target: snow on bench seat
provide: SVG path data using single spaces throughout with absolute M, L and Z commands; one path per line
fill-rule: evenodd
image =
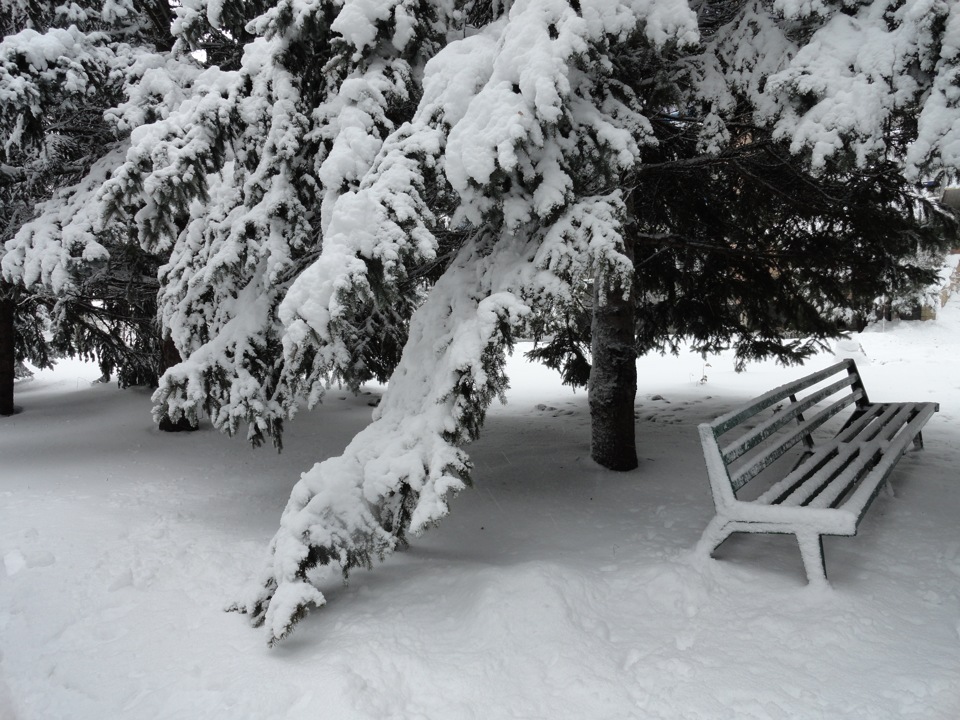
M 848 359 L 774 389 L 708 423 L 700 424 L 699 430 L 717 514 L 705 530 L 697 550 L 710 555 L 733 532 L 794 534 L 797 538 L 809 583 L 826 583 L 822 543 L 822 535 L 855 535 L 862 517 L 911 443 L 922 449 L 922 427 L 939 408 L 937 403 L 870 403 L 854 360 Z M 852 406 L 851 414 L 832 436 L 822 438 L 828 422 Z M 784 474 L 780 462 L 801 442 L 804 450 L 792 468 Z M 747 484 L 754 490 L 752 499 L 745 498 Z

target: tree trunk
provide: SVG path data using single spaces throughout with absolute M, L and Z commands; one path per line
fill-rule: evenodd
M 160 358 L 160 365 L 158 373 L 159 378 L 167 369 L 181 362 L 182 358 L 171 337 L 167 336 L 161 343 Z M 159 430 L 166 432 L 194 431 L 199 429 L 199 425 L 186 417 L 182 417 L 175 421 L 165 414 L 159 422 Z
M 14 383 L 16 363 L 15 354 L 15 336 L 14 321 L 16 305 L 12 286 L 0 280 L 0 416 L 8 416 L 14 414 Z
M 632 470 L 638 466 L 636 449 L 634 407 L 637 385 L 635 335 L 635 302 L 632 279 L 626 288 L 619 277 L 603 278 L 599 272 L 594 283 L 594 300 L 592 326 L 592 363 L 588 389 L 591 418 L 592 440 L 591 455 L 594 461 L 611 470 L 622 471 Z M 625 254 L 633 261 L 633 243 L 625 237 Z

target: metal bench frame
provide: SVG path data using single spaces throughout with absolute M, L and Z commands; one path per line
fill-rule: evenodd
M 710 556 L 734 532 L 792 534 L 796 536 L 809 584 L 826 584 L 822 535 L 855 535 L 864 514 L 911 443 L 922 449 L 922 427 L 939 408 L 938 403 L 870 403 L 854 360 L 848 359 L 779 387 L 699 427 L 710 484 L 717 513 L 703 533 L 697 550 Z M 785 477 L 769 479 L 766 469 L 801 441 L 805 444 L 804 454 Z M 825 422 L 853 404 L 853 413 L 833 439 L 813 441 L 812 433 Z M 737 496 L 743 487 L 757 477 L 771 485 L 753 500 L 740 500 Z M 770 407 L 775 413 L 756 426 L 745 430 L 744 423 Z

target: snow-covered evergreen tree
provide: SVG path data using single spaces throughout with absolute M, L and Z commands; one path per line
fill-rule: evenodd
M 177 63 L 170 54 L 172 9 L 167 0 L 105 0 L 67 3 L 5 1 L 0 4 L 0 24 L 4 33 L 0 48 L 0 200 L 4 209 L 2 271 L 10 293 L 17 295 L 18 356 L 42 361 L 53 352 L 97 356 L 106 373 L 118 368 L 121 384 L 156 382 L 159 337 L 155 329 L 155 260 L 141 253 L 124 225 L 110 222 L 99 212 L 96 197 L 104 180 L 123 158 L 128 130 L 110 112 L 129 100 L 133 87 L 142 87 L 154 77 L 167 76 Z M 162 113 L 165 104 L 177 101 L 167 87 L 142 102 L 140 112 Z M 52 341 L 36 329 L 39 308 L 51 325 Z
M 291 495 L 257 589 L 239 605 L 277 641 L 323 596 L 318 587 L 327 573 L 369 565 L 445 515 L 449 497 L 470 482 L 466 444 L 479 433 L 488 405 L 505 390 L 504 357 L 515 333 L 569 331 L 551 357 L 571 356 L 570 379 L 587 365 L 585 324 L 593 320 L 591 404 L 598 432 L 593 453 L 604 464 L 630 467 L 630 453 L 613 458 L 633 413 L 630 387 L 636 351 L 668 347 L 682 331 L 704 344 L 741 340 L 745 355 L 802 356 L 808 348 L 781 343 L 784 329 L 797 328 L 824 338 L 838 326 L 822 320 L 876 288 L 877 268 L 922 280 L 903 259 L 931 237 L 922 224 L 937 213 L 913 197 L 905 180 L 955 170 L 958 164 L 960 9 L 949 0 L 385 0 L 186 0 L 176 8 L 172 43 L 121 42 L 113 33 L 138 5 L 90 4 L 80 25 L 16 34 L 2 46 L 14 93 L 0 112 L 31 119 L 33 92 L 68 110 L 97 88 L 95 117 L 108 136 L 6 246 L 5 277 L 26 284 L 75 288 L 77 272 L 116 255 L 111 243 L 137 242 L 159 261 L 159 312 L 165 331 L 185 359 L 165 373 L 156 397 L 160 412 L 194 419 L 203 408 L 220 429 L 276 439 L 302 399 L 316 403 L 331 380 L 355 387 L 370 377 L 391 382 L 373 421 L 344 451 L 305 473 Z M 21 178 L 29 163 L 10 152 L 50 156 L 50 142 L 28 144 L 33 124 L 23 121 L 4 136 L 3 178 Z M 817 265 L 808 257 L 829 246 Z
M 283 361 L 277 308 L 292 282 L 317 256 L 330 205 L 365 175 L 388 135 L 413 112 L 419 92 L 416 79 L 423 62 L 438 47 L 438 10 L 420 3 L 396 2 L 373 8 L 350 2 L 209 3 L 199 0 L 180 7 L 174 29 L 181 50 L 203 50 L 223 59 L 225 67 L 211 66 L 194 79 L 189 96 L 165 117 L 136 127 L 124 164 L 103 187 L 100 199 L 114 212 L 132 217 L 147 248 L 170 255 L 161 272 L 160 314 L 185 361 L 166 372 L 156 397 L 161 412 L 194 418 L 204 408 L 216 426 L 232 434 L 246 422 L 248 438 L 257 443 L 270 434 L 279 445 L 283 420 L 293 414 L 302 398 L 317 402 L 328 380 L 335 377 L 354 387 L 373 376 L 384 381 L 396 365 L 418 290 L 413 284 L 388 302 L 356 307 L 353 352 L 331 367 L 305 352 Z M 242 46 L 230 44 L 243 35 L 248 39 Z
M 350 443 L 343 456 L 325 461 L 300 478 L 286 509 L 258 590 L 238 607 L 267 625 L 272 641 L 284 636 L 310 606 L 325 603 L 317 583 L 333 568 L 346 572 L 394 549 L 407 531 L 419 532 L 446 514 L 448 496 L 466 485 L 470 465 L 462 445 L 476 435 L 489 402 L 504 389 L 503 356 L 516 329 L 577 307 L 592 282 L 599 306 L 628 299 L 635 277 L 630 244 L 650 237 L 647 210 L 659 201 L 679 209 L 684 200 L 641 196 L 639 186 L 666 140 L 656 127 L 694 136 L 698 154 L 677 153 L 659 160 L 675 169 L 716 166 L 722 154 L 740 155 L 783 142 L 816 172 L 846 173 L 852 181 L 869 180 L 869 167 L 904 161 L 909 174 L 957 164 L 946 139 L 960 121 L 946 89 L 939 115 L 924 102 L 953 75 L 957 64 L 957 8 L 947 2 L 738 2 L 517 0 L 502 15 L 471 8 L 462 17 L 486 19 L 480 27 L 467 27 L 424 67 L 422 100 L 411 120 L 393 131 L 357 187 L 327 204 L 322 254 L 294 282 L 281 307 L 287 364 L 296 368 L 304 355 L 329 373 L 345 365 L 355 344 L 356 309 L 395 289 L 413 269 L 438 256 L 438 229 L 453 228 L 460 234 L 460 249 L 413 317 L 409 340 L 373 423 Z M 840 64 L 827 69 L 819 65 L 824 57 Z M 879 253 L 893 258 L 903 247 Z

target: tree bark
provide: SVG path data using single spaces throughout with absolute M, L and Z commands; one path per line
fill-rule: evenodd
M 604 278 L 600 272 L 594 282 L 594 300 L 592 326 L 592 363 L 588 388 L 592 430 L 591 455 L 594 461 L 610 470 L 627 471 L 638 467 L 636 448 L 634 406 L 637 388 L 635 333 L 635 302 L 632 277 L 627 288 L 619 277 Z M 633 241 L 625 237 L 625 254 L 633 261 Z
M 182 358 L 171 337 L 167 335 L 161 343 L 160 362 L 158 377 L 162 376 L 167 369 L 181 362 Z M 168 432 L 197 431 L 200 426 L 186 417 L 180 417 L 177 421 L 173 421 L 169 416 L 164 415 L 159 422 L 159 431 Z
M 0 281 L 0 416 L 8 416 L 14 414 L 14 383 L 16 363 L 15 352 L 15 334 L 14 321 L 16 305 L 12 286 L 7 283 Z

